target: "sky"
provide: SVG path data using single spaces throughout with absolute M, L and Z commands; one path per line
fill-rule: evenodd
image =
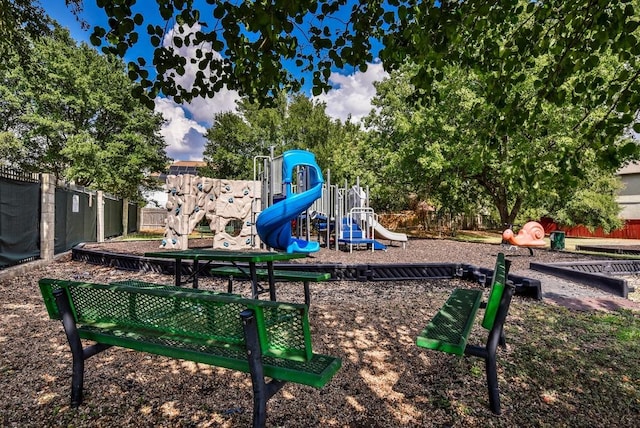
M 235 103 L 239 98 L 235 91 L 224 90 L 216 94 L 214 98 L 198 98 L 188 103 L 179 104 L 168 98 L 156 98 L 155 111 L 161 114 L 165 120 L 161 133 L 167 144 L 167 155 L 174 160 L 202 160 L 202 155 L 206 141 L 204 134 L 211 125 L 215 113 L 235 111 Z M 349 117 L 355 123 L 368 114 L 372 108 L 371 101 L 375 93 L 373 82 L 382 80 L 387 75 L 379 61 L 374 61 L 365 72 L 355 71 L 351 74 L 332 73 L 329 80 L 334 89 L 313 99 L 326 103 L 327 116 L 344 121 Z M 49 15 L 63 26 L 69 29 L 72 36 L 79 42 L 85 42 L 90 45 L 89 38 L 92 30 L 83 30 L 77 20 L 66 6 L 64 0 L 41 0 L 42 6 Z M 106 27 L 105 12 L 95 6 L 95 0 L 85 0 L 81 16 L 90 26 L 99 25 Z M 128 52 L 125 61 L 142 56 L 149 59 L 150 64 L 154 47 L 144 44 L 145 37 L 141 37 L 141 41 Z M 193 82 L 196 68 L 188 62 L 185 75 L 181 77 L 180 83 L 187 87 Z M 145 10 L 145 28 L 148 21 L 155 20 L 149 14 L 158 13 L 155 0 L 141 0 L 137 3 L 153 5 Z M 183 46 L 179 52 L 188 57 L 195 51 L 194 47 Z M 171 38 L 172 29 L 166 35 L 162 43 L 167 43 Z M 310 97 L 310 88 L 306 88 L 305 93 Z M 157 16 L 156 22 L 161 22 L 161 17 Z

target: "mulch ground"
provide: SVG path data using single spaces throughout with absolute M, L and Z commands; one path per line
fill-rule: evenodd
M 518 332 L 518 339 L 499 355 L 498 364 L 504 415 L 497 417 L 488 410 L 483 361 L 427 351 L 415 346 L 415 336 L 441 306 L 453 287 L 476 287 L 460 280 L 363 283 L 355 282 L 332 282 L 312 287 L 311 320 L 314 352 L 342 357 L 343 368 L 327 386 L 319 390 L 288 383 L 269 403 L 268 426 L 296 427 L 533 426 L 635 426 L 638 406 L 624 410 L 614 406 L 591 414 L 571 413 L 571 408 L 550 404 L 536 384 L 522 377 L 519 367 L 530 362 L 520 361 L 517 352 L 529 328 L 529 311 L 542 309 L 562 318 L 563 309 L 550 307 L 544 302 L 515 298 L 505 333 Z M 0 276 L 0 397 L 0 426 L 78 426 L 246 427 L 251 421 L 251 388 L 247 374 L 121 349 L 111 349 L 87 361 L 84 404 L 76 410 L 69 407 L 71 365 L 68 346 L 59 322 L 49 320 L 36 283 L 43 277 L 99 282 L 135 279 L 170 284 L 171 278 L 160 274 L 131 272 L 77 262 L 66 256 L 47 266 L 35 267 L 24 274 Z M 492 268 L 500 246 L 433 240 L 410 241 L 406 250 L 396 246 L 385 253 L 362 251 L 351 253 L 324 250 L 309 260 L 333 263 L 460 262 Z M 136 254 L 157 250 L 158 242 L 128 243 L 95 244 L 93 248 Z M 280 300 L 301 302 L 301 285 L 282 283 L 278 290 Z M 561 261 L 589 258 L 540 250 L 538 260 Z M 526 273 L 530 258 L 524 254 L 512 254 L 514 273 Z M 226 281 L 207 279 L 200 285 L 205 288 L 224 289 Z M 471 341 L 482 342 L 485 334 L 481 328 L 472 333 Z

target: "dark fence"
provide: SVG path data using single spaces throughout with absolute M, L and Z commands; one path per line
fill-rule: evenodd
M 40 258 L 40 184 L 38 175 L 22 173 L 8 169 L 0 168 L 0 269 L 9 266 Z
M 127 233 L 131 233 L 135 232 L 139 230 L 138 223 L 139 223 L 138 216 L 138 208 L 137 204 L 128 203 L 128 224 Z
M 40 175 L 23 173 L 9 168 L 0 167 L 0 269 L 40 258 L 41 251 L 42 187 Z M 80 189 L 55 187 L 55 218 L 53 244 L 53 252 L 57 254 L 67 251 L 80 242 L 97 242 L 98 209 L 96 192 Z M 104 237 L 110 237 L 123 235 L 123 201 L 104 195 Z M 134 232 L 138 230 L 138 209 L 136 204 L 129 204 L 127 208 L 128 218 L 127 232 Z
M 54 252 L 58 254 L 68 250 L 74 246 L 81 242 L 95 242 L 97 239 L 97 207 L 95 195 L 70 189 L 56 188 L 55 193 L 55 247 Z
M 123 235 L 123 201 L 121 200 L 112 199 L 109 197 L 104 197 L 104 237 L 107 238 Z

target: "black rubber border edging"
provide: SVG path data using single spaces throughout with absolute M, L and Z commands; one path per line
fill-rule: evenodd
M 488 286 L 493 275 L 493 270 L 468 264 L 446 263 L 371 264 L 348 265 L 327 263 L 315 264 L 304 264 L 310 271 L 331 273 L 331 280 L 361 281 L 363 282 L 417 280 L 432 280 L 458 278 L 478 283 L 484 286 Z M 175 275 L 175 262 L 169 259 L 149 258 L 142 256 L 91 250 L 84 248 L 80 245 L 72 248 L 72 260 L 132 271 L 151 272 L 169 275 Z M 542 300 L 541 284 L 539 280 L 519 276 L 510 274 L 508 279 L 515 284 L 517 295 Z M 283 270 L 300 268 L 300 264 L 286 263 L 277 263 L 278 269 Z M 192 274 L 192 264 L 188 261 L 182 261 L 182 274 L 187 275 Z M 211 267 L 224 266 L 224 264 L 216 264 Z M 207 270 L 202 276 L 210 275 Z
M 599 273 L 606 270 L 596 268 L 602 266 L 611 265 L 612 261 L 572 263 L 571 262 L 548 264 L 530 262 L 530 269 L 587 285 L 592 286 L 624 298 L 628 297 L 629 288 L 626 280 L 621 278 L 616 278 L 607 274 Z M 618 272 L 622 274 L 627 272 Z

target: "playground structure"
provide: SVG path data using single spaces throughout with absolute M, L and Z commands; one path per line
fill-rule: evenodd
M 262 204 L 266 211 L 280 202 L 302 194 L 305 204 L 301 204 L 298 208 L 303 208 L 293 218 L 287 214 L 286 218 L 293 221 L 294 225 L 289 231 L 306 245 L 311 245 L 312 235 L 317 234 L 319 241 L 310 247 L 317 251 L 322 241 L 329 248 L 334 247 L 337 251 L 341 245 L 347 246 L 351 252 L 354 247 L 367 246 L 373 250 L 386 250 L 387 246 L 376 239 L 385 239 L 391 242 L 401 242 L 404 248 L 408 239 L 406 234 L 389 231 L 378 222 L 378 216 L 369 205 L 369 191 L 360 187 L 358 178 L 356 185 L 349 187 L 346 180 L 343 187 L 331 183 L 330 170 L 326 171 L 326 180 L 322 180 L 319 167 L 313 163 L 284 161 L 287 155 L 274 158 L 272 152 L 271 156 L 263 156 L 254 158 L 254 180 L 262 182 Z M 305 151 L 292 151 L 298 156 Z M 258 231 L 263 241 L 267 241 L 263 235 Z M 293 166 L 298 167 L 294 176 Z M 284 249 L 283 242 L 279 248 Z
M 320 247 L 319 243 L 304 239 L 293 237 L 292 233 L 291 222 L 307 210 L 322 194 L 322 188 L 324 181 L 320 169 L 315 160 L 315 156 L 311 152 L 300 150 L 289 150 L 280 157 L 277 163 L 281 168 L 276 172 L 281 172 L 281 176 L 277 177 L 282 190 L 277 201 L 273 199 L 257 217 L 255 224 L 257 233 L 267 246 L 288 252 L 309 253 L 318 251 Z M 294 169 L 298 169 L 296 175 L 298 192 L 294 192 Z M 276 173 L 271 167 L 271 177 L 276 178 Z M 270 194 L 273 195 L 271 188 Z
M 401 243 L 404 249 L 408 240 L 407 234 L 390 231 L 379 223 L 378 216 L 369 204 L 369 190 L 361 187 L 357 178 L 355 185 L 349 186 L 345 180 L 343 188 L 329 183 L 325 188 L 326 194 L 312 207 L 317 215 L 322 221 L 317 227 L 319 234 L 323 236 L 326 243 L 330 246 L 332 234 L 334 238 L 334 246 L 337 251 L 341 245 L 348 246 L 350 251 L 355 247 L 366 246 L 374 250 L 387 250 L 387 246 L 378 240 L 381 239 L 387 240 L 390 244 L 395 242 Z
M 253 210 L 260 207 L 260 186 L 251 181 L 216 179 L 185 174 L 186 175 L 168 175 L 163 189 L 169 194 L 166 206 L 167 214 L 165 233 L 161 248 L 188 249 L 188 236 L 204 218 L 214 234 L 213 249 L 244 249 L 256 245 L 255 237 L 252 232 L 252 216 Z
M 502 238 L 504 243 L 507 243 L 513 246 L 529 248 L 530 255 L 533 255 L 532 248 L 539 248 L 547 246 L 544 240 L 545 234 L 543 226 L 540 223 L 533 221 L 528 222 L 519 230 L 517 236 L 510 227 L 503 231 Z
M 385 245 L 374 239 L 375 233 L 374 225 L 379 224 L 375 218 L 377 216 L 372 208 L 360 207 L 355 207 L 349 210 L 349 215 L 342 218 L 342 232 L 338 241 L 339 244 L 344 244 L 348 246 L 351 253 L 354 246 L 358 246 L 363 245 L 370 246 L 371 251 L 388 249 Z M 362 229 L 358 224 L 363 224 Z
M 335 250 L 347 245 L 350 251 L 361 246 L 370 247 L 372 251 L 384 250 L 388 247 L 377 239 L 383 239 L 393 242 L 401 242 L 404 248 L 407 241 L 407 234 L 391 232 L 379 223 L 377 214 L 369 206 L 369 191 L 361 188 L 358 179 L 356 185 L 349 187 L 345 180 L 344 187 L 330 184 L 330 170 L 325 180 L 312 152 L 301 150 L 289 150 L 281 156 L 273 157 L 273 147 L 270 156 L 259 156 L 254 159 L 254 181 L 216 179 L 191 175 L 169 175 L 163 189 L 168 193 L 165 235 L 161 247 L 175 249 L 188 249 L 188 235 L 205 221 L 214 235 L 212 248 L 240 250 L 264 246 L 282 251 L 310 253 L 318 251 L 322 242 L 330 249 L 333 243 Z M 317 240 L 311 239 L 317 233 Z

